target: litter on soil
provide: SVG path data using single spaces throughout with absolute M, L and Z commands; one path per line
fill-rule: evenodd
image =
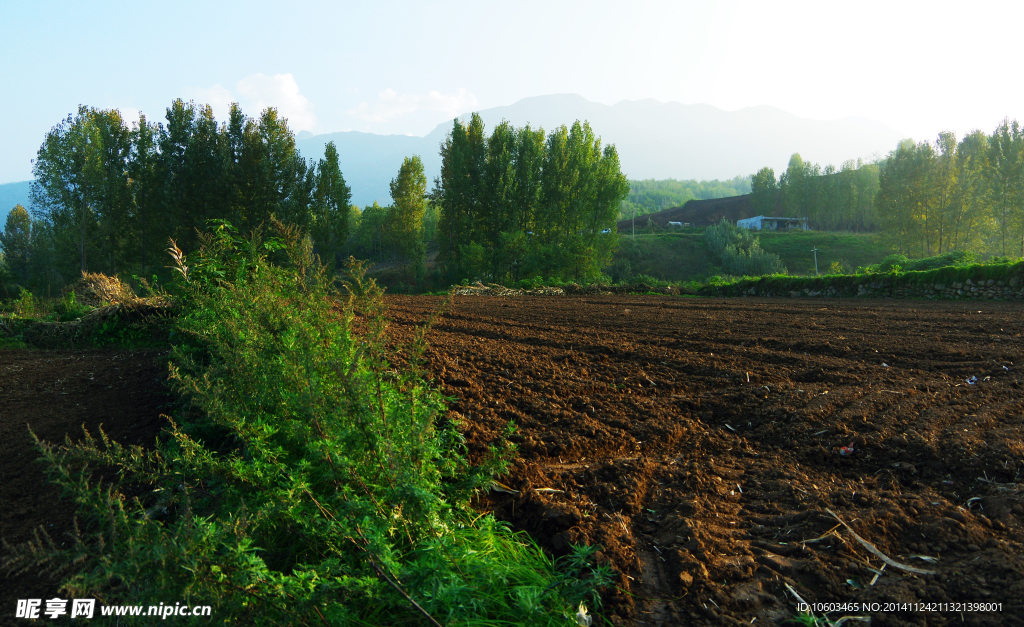
M 981 313 L 954 302 L 722 299 L 599 295 L 479 295 L 480 290 L 456 297 L 428 335 L 429 373 L 452 399 L 449 417 L 460 425 L 473 457 L 482 455 L 512 419 L 518 451 L 511 469 L 480 496 L 476 506 L 523 529 L 554 555 L 564 554 L 572 543 L 601 544 L 600 559 L 617 569 L 617 585 L 604 593 L 602 608 L 580 606 L 576 621 L 630 626 L 776 624 L 797 617 L 795 593 L 809 603 L 874 604 L 862 611 L 816 613 L 837 622 L 845 613 L 869 617 L 874 625 L 1024 625 L 1024 396 L 1021 364 L 1024 305 L 992 302 Z M 56 441 L 102 422 L 116 440 L 147 443 L 159 430 L 165 368 L 154 353 L 30 351 L 0 351 L 2 534 L 9 542 L 24 540 L 38 523 L 66 530 L 72 514 L 36 464 L 25 422 L 44 438 Z M 395 340 L 407 338 L 444 298 L 388 296 Z M 2 580 L 3 621 L 12 616 L 15 599 L 53 594 L 56 585 L 31 578 Z M 968 603 L 989 611 L 935 605 L 932 611 L 913 611 L 911 604 Z

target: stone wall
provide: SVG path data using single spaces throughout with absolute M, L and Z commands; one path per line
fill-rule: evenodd
M 1024 301 L 1024 287 L 1020 278 L 1014 277 L 1007 281 L 999 280 L 967 280 L 962 282 L 900 285 L 886 280 L 859 283 L 853 288 L 843 287 L 805 288 L 801 290 L 777 290 L 751 287 L 742 294 L 750 296 L 796 297 L 849 297 L 944 300 L 989 300 Z

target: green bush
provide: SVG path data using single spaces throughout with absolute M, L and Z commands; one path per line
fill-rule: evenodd
M 54 307 L 53 312 L 59 321 L 64 322 L 75 320 L 80 318 L 88 312 L 91 308 L 85 305 L 77 303 L 76 293 L 70 289 Z
M 16 316 L 23 318 L 32 318 L 45 313 L 46 307 L 42 299 L 36 298 L 28 289 L 22 289 L 18 299 L 12 302 L 8 309 Z
M 53 572 L 71 574 L 61 588 L 67 595 L 146 605 L 173 600 L 214 606 L 214 618 L 223 624 L 372 625 L 424 624 L 426 614 L 446 625 L 569 625 L 577 603 L 600 604 L 595 589 L 611 581 L 607 568 L 593 568 L 594 548 L 579 547 L 564 561 L 555 563 L 525 537 L 469 507 L 469 497 L 503 467 L 508 450 L 496 447 L 484 467 L 470 468 L 457 426 L 444 421 L 445 399 L 427 385 L 422 373 L 423 329 L 406 351 L 409 365 L 400 367 L 395 353 L 388 350 L 381 290 L 364 276 L 362 264 L 350 262 L 341 291 L 313 256 L 310 242 L 292 229 L 275 223 L 276 237 L 240 239 L 226 222 L 201 238 L 201 250 L 177 261 L 178 331 L 186 340 L 174 348 L 170 380 L 183 399 L 182 413 L 155 450 L 123 446 L 102 437 L 60 447 L 39 443 L 54 478 L 74 498 L 89 526 L 64 547 L 55 546 L 42 532 L 33 543 L 12 550 L 7 566 L 17 571 L 48 565 Z M 91 466 L 116 468 L 109 486 L 90 480 Z M 279 266 L 267 258 L 285 258 Z
M 916 259 L 911 259 L 902 254 L 892 254 L 884 258 L 879 264 L 869 267 L 868 271 L 875 272 L 926 271 L 946 267 L 961 267 L 978 263 L 978 255 L 967 251 L 953 251 L 940 255 Z M 1011 260 L 998 258 L 989 261 L 989 263 L 1006 263 Z
M 761 249 L 758 237 L 750 230 L 736 227 L 723 218 L 721 222 L 705 229 L 705 237 L 709 250 L 721 259 L 723 269 L 729 274 L 740 276 L 758 276 L 770 274 L 784 273 L 786 269 L 778 255 L 765 252 Z

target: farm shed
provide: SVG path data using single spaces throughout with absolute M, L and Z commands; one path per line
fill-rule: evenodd
M 809 230 L 808 222 L 808 218 L 772 217 L 762 215 L 744 219 L 737 220 L 737 227 L 755 230 Z

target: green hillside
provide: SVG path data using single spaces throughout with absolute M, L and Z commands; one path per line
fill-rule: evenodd
M 635 241 L 627 234 L 620 235 L 620 246 L 609 272 L 614 280 L 642 274 L 669 281 L 687 281 L 719 274 L 718 261 L 708 252 L 702 229 L 688 229 L 678 233 L 638 234 Z M 761 246 L 766 252 L 778 254 L 790 273 L 796 275 L 814 275 L 814 256 L 811 250 L 817 246 L 819 271 L 824 275 L 835 261 L 850 269 L 881 262 L 892 251 L 873 234 L 810 231 L 806 232 L 763 232 L 759 234 Z

